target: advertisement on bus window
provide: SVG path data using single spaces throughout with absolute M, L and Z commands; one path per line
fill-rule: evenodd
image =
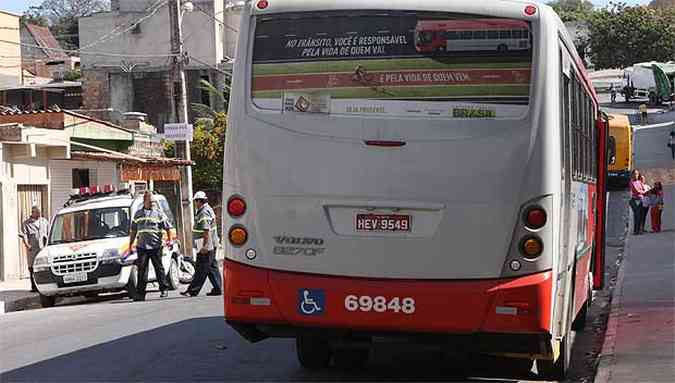
M 276 110 L 286 113 L 319 113 L 400 116 L 434 116 L 457 119 L 521 118 L 528 109 L 532 58 L 532 35 L 527 21 L 439 13 L 397 12 L 386 13 L 362 12 L 346 14 L 338 12 L 305 13 L 259 16 L 256 22 L 251 89 L 254 104 L 261 109 Z

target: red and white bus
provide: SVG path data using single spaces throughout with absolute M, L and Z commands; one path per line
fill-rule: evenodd
M 224 307 L 225 321 L 251 342 L 271 337 L 295 337 L 299 362 L 307 368 L 366 363 L 373 343 L 390 338 L 509 358 L 510 365 L 529 370 L 536 360 L 538 373 L 557 377 L 564 375 L 570 361 L 570 332 L 583 327 L 593 287 L 602 286 L 603 270 L 606 151 L 606 123 L 598 109 L 597 98 L 564 25 L 550 7 L 523 1 L 493 1 L 489 8 L 476 1 L 399 1 L 257 0 L 243 12 L 233 77 L 224 167 L 225 282 Z M 488 19 L 499 25 L 516 25 L 531 40 L 531 48 L 506 53 L 495 50 L 476 55 L 472 47 L 441 54 L 421 53 L 416 43 L 417 26 L 433 22 L 483 23 Z
M 506 52 L 516 50 L 526 50 L 531 48 L 529 29 L 526 21 L 519 20 L 491 19 L 476 19 L 474 20 L 425 20 L 418 23 L 415 33 L 416 45 L 418 52 L 424 53 L 462 51 L 493 51 Z

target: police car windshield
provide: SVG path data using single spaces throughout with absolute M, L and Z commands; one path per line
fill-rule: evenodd
M 105 208 L 85 210 L 61 214 L 57 215 L 53 224 L 50 236 L 49 244 L 57 244 L 99 239 L 124 237 L 129 235 L 130 223 L 129 217 L 130 213 L 129 208 L 121 207 L 114 207 L 112 208 Z

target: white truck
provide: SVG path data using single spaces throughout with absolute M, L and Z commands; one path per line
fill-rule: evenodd
M 47 246 L 38 254 L 34 262 L 34 279 L 40 295 L 40 300 L 43 307 L 51 307 L 55 305 L 57 297 L 83 295 L 89 297 L 108 292 L 128 291 L 131 298 L 135 297 L 138 274 L 134 263 L 137 257 L 134 247 L 129 249 L 129 236 L 131 220 L 135 212 L 141 208 L 143 203 L 143 196 L 134 196 L 126 190 L 114 191 L 112 186 L 106 186 L 104 191 L 97 188 L 83 188 L 81 192 L 73 193 L 69 202 L 52 218 Z M 183 279 L 181 265 L 184 263 L 179 242 L 176 238 L 175 229 L 172 229 L 172 235 L 164 241 L 162 263 L 166 272 L 170 289 L 176 290 Z M 164 212 L 175 227 L 174 217 L 164 196 L 155 193 L 152 202 Z M 156 281 L 155 271 L 150 262 L 148 277 L 149 282 Z
M 636 64 L 631 67 L 624 69 L 623 80 L 623 88 L 622 92 L 627 103 L 634 98 L 639 98 L 648 99 L 650 104 L 661 104 L 662 102 L 670 99 L 672 94 L 672 87 L 668 78 L 658 63 L 650 62 Z

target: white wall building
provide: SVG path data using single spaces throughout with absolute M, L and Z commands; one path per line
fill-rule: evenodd
M 54 159 L 66 159 L 70 157 L 69 134 L 66 130 L 59 130 L 29 127 L 13 123 L 9 124 L 0 124 L 0 280 L 27 278 L 28 274 L 25 248 L 19 244 L 19 232 L 21 224 L 30 214 L 31 207 L 36 204 L 40 206 L 44 216 L 49 217 L 52 207 L 50 202 L 53 191 L 49 184 L 53 176 L 49 162 Z
M 83 78 L 83 103 L 85 109 L 98 109 L 111 108 L 120 112 L 142 112 L 147 114 L 150 122 L 162 131 L 164 123 L 176 121 L 176 93 L 170 56 L 172 35 L 170 24 L 169 3 L 155 0 L 112 0 L 111 11 L 80 18 L 79 27 L 81 54 L 81 67 Z M 206 104 L 217 110 L 223 110 L 216 98 L 200 89 L 200 80 L 206 80 L 221 88 L 225 77 L 219 70 L 225 68 L 228 60 L 226 51 L 232 52 L 238 25 L 229 27 L 226 23 L 225 0 L 190 0 L 195 9 L 182 15 L 184 50 L 191 57 L 187 65 L 188 104 L 195 103 Z M 117 54 L 121 56 L 108 56 L 85 53 L 91 51 Z M 228 16 L 228 22 L 234 21 Z

